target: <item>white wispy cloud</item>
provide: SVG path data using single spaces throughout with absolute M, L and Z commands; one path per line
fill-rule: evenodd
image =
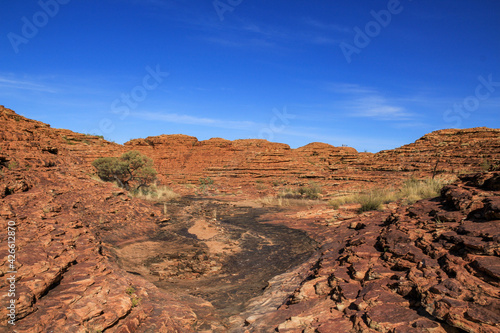
M 350 33 L 353 29 L 349 27 L 336 24 L 327 23 L 319 21 L 320 20 L 309 18 L 311 17 L 307 17 L 302 20 L 305 24 L 317 29 L 331 31 L 329 32 L 346 33 Z
M 309 41 L 314 44 L 321 45 L 335 45 L 339 43 L 340 41 L 340 40 L 327 37 L 323 36 L 315 36 L 311 38 L 310 37 Z
M 376 95 L 372 95 L 359 98 L 352 101 L 345 107 L 352 112 L 348 115 L 355 117 L 372 118 L 382 120 L 408 120 L 413 119 L 414 115 L 401 106 L 397 106 L 392 104 L 384 98 Z
M 299 21 L 304 25 L 302 31 L 299 35 L 302 40 L 306 42 L 318 45 L 338 45 L 343 39 L 344 35 L 351 32 L 351 28 L 337 24 L 328 23 L 318 20 L 307 17 Z
M 339 99 L 334 105 L 341 110 L 347 115 L 353 117 L 371 118 L 379 120 L 393 121 L 412 120 L 416 115 L 409 111 L 397 101 L 399 99 L 390 99 L 385 97 L 376 89 L 355 84 L 334 82 L 326 84 L 326 89 L 338 95 Z
M 257 38 L 239 39 L 216 37 L 209 36 L 205 40 L 210 43 L 217 44 L 228 47 L 243 48 L 257 49 L 268 48 L 273 48 L 277 45 L 271 41 L 266 40 Z
M 339 32 L 345 32 L 345 28 L 340 26 L 324 24 L 320 22 L 311 20 L 297 21 L 302 26 L 297 30 L 292 30 L 288 28 L 274 24 L 270 24 L 259 20 L 251 20 L 233 16 L 231 22 L 224 22 L 224 29 L 220 29 L 220 25 L 214 25 L 214 22 L 207 22 L 202 24 L 205 32 L 210 31 L 210 34 L 205 37 L 205 41 L 220 44 L 225 46 L 240 47 L 267 48 L 271 47 L 278 48 L 290 48 L 297 45 L 297 43 L 305 44 L 324 45 L 336 45 L 343 39 L 338 37 Z
M 260 125 L 256 123 L 251 121 L 239 121 L 225 120 L 202 117 L 197 117 L 188 115 L 173 113 L 149 112 L 132 112 L 129 116 L 145 120 L 160 121 L 172 123 L 192 125 L 197 125 L 220 128 L 233 129 L 251 129 L 255 128 Z
M 57 90 L 43 84 L 33 81 L 22 80 L 10 78 L 4 76 L 0 76 L 0 87 L 21 90 L 25 90 L 54 93 L 58 91 Z
M 357 84 L 332 82 L 334 83 L 327 83 L 326 85 L 326 89 L 332 92 L 339 94 L 356 94 L 369 95 L 367 94 L 373 95 L 377 93 L 374 89 L 366 87 L 361 86 Z

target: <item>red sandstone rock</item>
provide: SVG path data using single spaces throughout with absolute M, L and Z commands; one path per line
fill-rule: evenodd
M 273 332 L 451 332 L 455 329 L 467 332 L 500 332 L 500 306 L 498 295 L 500 285 L 499 172 L 473 175 L 445 188 L 439 200 L 423 200 L 409 207 L 396 207 L 391 211 L 370 213 L 353 218 L 337 218 L 337 223 L 324 223 L 335 214 L 330 210 L 303 213 L 274 212 L 265 218 L 271 222 L 303 230 L 320 243 L 321 248 L 311 259 L 272 279 L 262 295 L 250 301 L 242 313 L 223 321 L 210 303 L 198 297 L 161 290 L 141 276 L 120 269 L 115 249 L 147 240 L 167 225 L 169 218 L 161 208 L 147 202 L 130 198 L 125 191 L 90 178 L 93 170 L 90 164 L 97 157 L 119 155 L 128 149 L 137 149 L 153 158 L 164 183 L 197 184 L 199 178 L 212 177 L 221 191 L 249 190 L 249 197 L 259 194 L 256 179 L 270 192 L 274 181 L 282 186 L 306 184 L 313 179 L 331 193 L 352 187 L 383 186 L 403 180 L 411 174 L 419 176 L 440 172 L 478 171 L 484 159 L 499 160 L 499 130 L 482 128 L 433 132 L 407 146 L 374 154 L 357 153 L 354 149 L 316 143 L 297 149 L 261 140 L 198 140 L 189 136 L 170 135 L 134 140 L 123 146 L 110 143 L 101 138 L 52 128 L 45 124 L 22 117 L 2 107 L 0 111 L 0 222 L 16 221 L 17 271 L 17 332 L 89 332 L 101 330 L 108 332 Z M 5 251 L 0 267 L 2 304 L 6 304 L 7 255 Z M 0 326 L 6 327 L 6 306 L 0 307 Z M 172 237 L 172 246 L 181 247 L 183 239 Z M 6 237 L 0 237 L 0 249 L 7 249 Z
M 370 217 L 345 221 L 331 231 L 330 239 L 343 239 L 329 251 L 323 251 L 316 263 L 314 271 L 291 296 L 289 302 L 274 313 L 267 314 L 267 318 L 277 318 L 281 312 L 286 318 L 303 318 L 309 308 L 324 304 L 321 314 L 308 319 L 311 324 L 303 323 L 304 332 L 309 327 L 319 329 L 328 327 L 329 332 L 451 332 L 451 327 L 467 332 L 500 332 L 500 313 L 498 295 L 500 273 L 498 266 L 499 232 L 495 222 L 489 222 L 486 214 L 468 219 L 469 207 L 477 201 L 483 202 L 484 206 L 500 197 L 500 192 L 489 192 L 478 187 L 458 183 L 443 192 L 440 202 L 424 200 L 411 207 L 401 207 L 390 213 L 377 213 Z M 257 321 L 248 325 L 248 332 L 257 331 L 272 320 Z M 314 293 L 311 287 L 328 277 L 328 285 L 321 284 L 320 293 Z M 496 179 L 498 174 L 491 173 L 487 175 L 477 174 L 476 179 Z M 437 221 L 428 218 L 434 216 L 452 215 L 456 217 Z M 325 312 L 328 308 L 343 321 L 332 320 Z M 365 228 L 358 230 L 350 228 L 351 223 L 364 223 Z M 319 231 L 304 223 L 301 227 L 314 234 Z M 335 303 L 326 305 L 329 298 Z M 456 214 L 461 214 L 462 218 L 457 219 Z M 468 183 L 474 183 L 470 176 Z M 427 312 L 427 316 L 422 315 L 423 311 Z

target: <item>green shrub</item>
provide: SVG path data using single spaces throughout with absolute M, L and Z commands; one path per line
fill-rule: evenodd
M 482 163 L 480 165 L 482 170 L 487 172 L 488 171 L 489 171 L 491 167 L 491 163 L 487 159 L 483 159 Z
M 500 161 L 496 160 L 497 161 L 491 160 L 483 159 L 483 161 L 480 166 L 481 166 L 481 169 L 486 172 L 492 171 L 496 171 L 500 170 Z
M 207 178 L 199 178 L 200 185 L 203 186 L 210 186 L 214 184 L 214 180 L 209 177 L 205 177 Z
M 199 178 L 200 188 L 201 191 L 204 192 L 205 192 L 207 188 L 212 187 L 213 183 L 214 185 L 214 181 L 213 179 L 209 177 L 204 177 L 206 178 Z
M 315 183 L 310 183 L 309 186 L 301 186 L 298 191 L 300 195 L 304 198 L 315 200 L 315 199 L 319 199 L 321 192 L 321 186 Z
M 131 298 L 132 306 L 132 307 L 136 307 L 140 304 L 141 300 L 141 298 L 133 297 Z
M 111 182 L 116 181 L 119 186 L 128 190 L 132 190 L 136 191 L 142 187 L 145 187 L 152 183 L 156 178 L 157 171 L 154 168 L 152 159 L 145 156 L 136 151 L 129 151 L 118 157 L 110 157 L 100 158 L 94 161 L 92 164 L 97 170 L 97 174 L 102 180 Z
M 135 288 L 133 286 L 129 286 L 125 291 L 127 294 L 131 296 L 131 295 L 135 293 Z
M 8 165 L 8 169 L 10 170 L 15 169 L 20 165 L 15 161 L 10 162 Z
M 136 307 L 140 304 L 141 298 L 137 297 L 135 288 L 133 286 L 129 286 L 125 291 L 129 296 L 132 304 L 132 307 Z

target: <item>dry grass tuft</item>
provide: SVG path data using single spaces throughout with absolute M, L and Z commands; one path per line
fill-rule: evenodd
M 440 195 L 440 191 L 444 186 L 453 182 L 457 178 L 449 177 L 421 179 L 411 178 L 404 182 L 399 190 L 390 189 L 375 189 L 368 192 L 353 194 L 336 198 L 329 201 L 329 205 L 336 209 L 345 204 L 361 204 L 359 212 L 371 211 L 380 209 L 384 203 L 394 202 L 400 200 L 403 205 L 408 205 L 420 200 L 436 197 Z
M 102 180 L 98 175 L 94 174 L 89 174 L 89 176 L 91 179 L 101 183 L 105 183 L 106 182 Z
M 324 202 L 319 200 L 305 199 L 287 198 L 279 195 L 277 196 L 268 196 L 261 198 L 258 200 L 263 206 L 274 207 L 286 207 L 309 206 L 313 206 L 319 204 L 323 204 Z
M 285 198 L 281 196 L 265 196 L 267 197 L 260 198 L 258 201 L 264 206 L 271 206 L 286 207 L 290 206 L 290 199 Z
M 168 201 L 175 200 L 181 196 L 175 192 L 170 188 L 166 186 L 158 186 L 154 185 L 147 188 L 142 188 L 135 193 L 134 192 L 134 197 L 146 200 L 155 201 Z
M 278 195 L 280 197 L 291 199 L 303 199 L 316 200 L 320 198 L 322 190 L 320 185 L 310 181 L 309 185 L 305 185 L 295 188 L 291 188 L 289 187 L 282 189 Z

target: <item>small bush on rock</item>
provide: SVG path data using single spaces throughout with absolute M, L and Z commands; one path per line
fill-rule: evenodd
M 132 190 L 136 191 L 142 187 L 147 187 L 155 181 L 157 172 L 154 168 L 152 159 L 145 156 L 136 151 L 129 151 L 118 157 L 109 157 L 99 158 L 91 164 L 97 169 L 97 174 L 102 180 L 111 182 L 116 181 L 119 186 L 128 190 Z

